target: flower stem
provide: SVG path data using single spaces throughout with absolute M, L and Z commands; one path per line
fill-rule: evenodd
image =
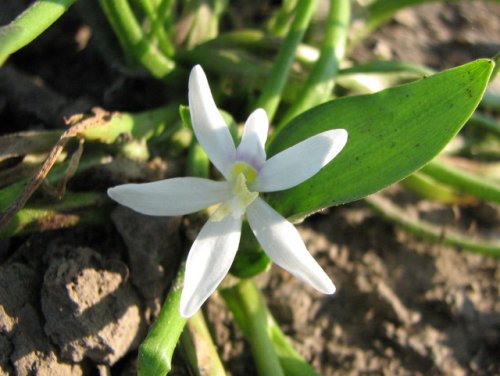
M 228 4 L 228 0 L 195 0 L 187 2 L 187 3 L 183 11 L 184 15 L 191 18 L 191 23 L 189 32 L 186 37 L 185 45 L 188 50 L 211 39 L 215 39 L 219 32 L 219 26 L 220 20 Z
M 9 226 L 15 226 L 15 222 L 17 222 L 15 215 L 24 205 L 28 199 L 21 205 L 16 205 L 16 203 L 30 184 L 33 179 L 32 177 L 25 177 L 7 186 L 0 189 L 0 230 L 5 226 L 5 228 L 9 228 Z M 67 160 L 51 169 L 50 172 L 44 175 L 44 180 L 52 185 L 57 185 L 64 177 L 67 171 L 69 164 Z M 92 167 L 100 165 L 106 162 L 107 158 L 105 156 L 95 154 L 92 156 L 83 158 L 79 162 L 76 173 L 79 173 L 87 170 Z M 9 221 L 13 222 L 8 225 Z M 50 208 L 54 208 L 52 204 Z
M 500 257 L 500 244 L 497 242 L 488 242 L 480 240 L 476 240 L 455 232 L 449 230 L 445 231 L 441 228 L 429 222 L 414 218 L 409 217 L 407 212 L 379 194 L 374 194 L 364 199 L 372 208 L 384 218 L 399 225 L 409 232 L 421 237 L 450 246 L 457 246 L 481 254 L 489 256 Z
M 302 90 L 299 98 L 290 107 L 281 120 L 277 129 L 283 126 L 294 117 L 316 105 L 318 105 L 329 99 L 337 76 L 340 64 L 344 56 L 347 38 L 347 34 L 350 21 L 350 0 L 330 0 L 330 5 L 325 36 L 320 51 L 320 56 L 313 68 Z
M 78 225 L 89 224 L 102 224 L 106 218 L 106 212 L 99 206 L 103 206 L 107 201 L 107 197 L 101 193 L 93 192 L 87 192 L 77 193 L 67 192 L 65 196 L 62 200 L 55 202 L 53 201 L 47 202 L 42 205 L 31 205 L 18 211 L 12 219 L 5 227 L 0 230 L 0 239 L 31 233 L 70 227 Z
M 160 5 L 156 6 L 151 0 L 141 0 L 140 3 L 142 8 L 144 12 L 151 21 L 151 30 L 149 34 L 150 37 L 155 37 L 161 50 L 167 57 L 171 57 L 174 55 L 175 49 L 162 24 L 162 14 L 167 13 L 167 9 L 163 8 L 164 7 L 172 6 L 172 1 L 163 1 Z
M 421 172 L 416 172 L 401 181 L 404 186 L 423 197 L 439 202 L 451 204 L 466 204 L 478 201 L 475 197 L 468 195 L 461 194 L 451 187 L 447 185 L 437 182 L 436 180 Z
M 127 0 L 99 0 L 102 7 L 121 44 L 125 51 L 132 55 L 136 61 L 140 63 L 156 78 L 163 78 L 171 72 L 175 66 L 174 62 L 166 56 L 147 39 Z
M 250 280 L 241 280 L 239 283 L 230 289 L 221 291 L 222 295 L 235 317 L 251 346 L 254 359 L 260 376 L 280 376 L 284 374 L 269 334 L 269 324 L 266 306 L 260 293 L 256 286 Z
M 13 53 L 24 47 L 35 39 L 61 16 L 65 13 L 70 6 L 76 1 L 74 0 L 38 0 L 17 17 L 10 23 L 0 28 L 0 65 L 1 67 L 8 57 Z
M 459 169 L 443 162 L 437 159 L 435 159 L 425 166 L 421 171 L 430 176 L 438 181 L 445 183 L 458 189 L 463 192 L 471 194 L 481 199 L 498 203 L 500 203 L 500 185 L 495 182 Z
M 318 0 L 300 0 L 297 6 L 295 14 L 295 18 L 289 31 L 281 46 L 272 69 L 269 74 L 269 78 L 263 89 L 260 97 L 255 107 L 261 107 L 266 111 L 270 121 L 273 119 L 279 104 L 282 92 L 284 88 L 288 74 L 294 58 L 296 49 L 299 44 L 302 40 L 316 6 Z
M 175 279 L 165 302 L 156 321 L 151 328 L 146 338 L 139 347 L 138 362 L 138 376 L 166 375 L 171 369 L 171 361 L 174 350 L 187 320 L 180 316 L 179 309 L 180 300 L 184 278 L 185 263 L 183 262 L 179 267 L 179 271 Z
M 242 280 L 239 285 L 244 284 L 243 288 L 234 287 L 229 289 L 219 291 L 233 314 L 238 325 L 242 331 L 245 337 L 249 340 L 252 347 L 252 351 L 260 353 L 263 358 L 277 356 L 279 362 L 282 368 L 283 373 L 288 376 L 318 376 L 318 374 L 302 357 L 293 347 L 289 342 L 279 327 L 264 303 L 264 299 L 259 289 L 249 280 Z M 261 343 L 256 341 L 251 331 L 252 325 L 256 325 L 256 318 L 254 314 L 248 310 L 249 305 L 257 306 L 257 310 L 260 315 L 258 324 L 263 332 L 262 336 L 266 335 L 266 341 L 272 341 L 265 346 L 272 346 L 272 348 L 262 347 Z
M 423 76 L 427 76 L 436 73 L 434 70 L 426 66 L 410 62 L 393 60 L 382 61 L 380 60 L 375 60 L 366 63 L 340 69 L 339 74 L 341 75 L 345 75 L 361 73 L 393 73 L 406 72 L 415 74 L 420 78 Z
M 493 117 L 476 112 L 469 119 L 467 123 L 470 126 L 475 126 L 480 127 L 499 136 L 500 136 L 500 124 Z
M 194 374 L 202 374 L 208 376 L 225 376 L 226 374 L 207 326 L 205 320 L 201 311 L 199 311 L 188 320 L 186 328 L 183 332 L 181 338 L 182 347 L 189 363 L 193 368 Z
M 171 28 L 175 26 L 176 4 L 176 0 L 158 0 L 156 6 L 156 11 L 158 19 L 163 28 L 167 31 L 171 31 Z
M 268 317 L 269 333 L 281 365 L 286 376 L 319 376 L 319 374 L 310 366 L 290 343 L 272 316 L 269 311 L 267 311 Z
M 144 139 L 149 140 L 158 135 L 164 133 L 171 134 L 176 128 L 176 122 L 178 115 L 178 104 L 174 102 L 166 106 L 138 113 L 133 113 L 121 112 L 113 113 L 105 127 L 93 128 L 84 131 L 81 136 L 88 141 L 97 141 L 108 144 L 114 143 L 124 133 L 129 134 L 136 140 Z

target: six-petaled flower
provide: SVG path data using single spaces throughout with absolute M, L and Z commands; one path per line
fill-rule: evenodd
M 264 110 L 258 109 L 251 114 L 245 124 L 240 144 L 236 148 L 227 126 L 215 104 L 205 74 L 200 66 L 194 66 L 189 81 L 189 104 L 193 128 L 196 137 L 211 161 L 224 177 L 224 182 L 192 177 L 182 177 L 141 184 L 125 184 L 108 189 L 108 195 L 121 204 L 147 215 L 166 216 L 185 215 L 218 204 L 192 245 L 187 258 L 184 285 L 180 306 L 181 316 L 188 317 L 192 316 L 214 291 L 228 272 L 235 257 L 240 240 L 242 221 L 246 218 L 255 236 L 268 256 L 277 264 L 323 293 L 334 294 L 335 287 L 331 280 L 310 254 L 295 227 L 259 197 L 258 193 L 280 191 L 296 186 L 314 175 L 340 152 L 347 141 L 347 132 L 343 129 L 329 130 L 313 136 L 281 152 L 266 160 L 265 143 L 268 131 L 268 119 Z

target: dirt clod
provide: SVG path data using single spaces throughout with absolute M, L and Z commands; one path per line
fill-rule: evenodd
M 58 358 L 56 349 L 51 343 L 43 331 L 41 318 L 37 310 L 36 294 L 33 288 L 38 283 L 38 277 L 34 270 L 27 266 L 19 263 L 13 263 L 0 268 L 0 374 L 35 375 L 72 375 L 77 376 L 82 374 L 81 366 L 67 363 Z
M 144 329 L 141 317 L 140 301 L 127 278 L 128 270 L 125 264 L 115 260 L 107 260 L 90 248 L 78 247 L 69 247 L 51 255 L 42 289 L 42 310 L 46 320 L 45 331 L 60 348 L 62 357 L 77 363 L 86 357 L 98 363 L 113 364 L 127 352 L 135 348 Z
M 126 246 L 127 254 L 131 272 L 130 279 L 155 314 L 159 311 L 165 290 L 175 271 L 181 255 L 178 232 L 180 223 L 180 217 L 154 217 L 141 215 L 127 208 L 120 206 L 113 211 L 111 217 Z

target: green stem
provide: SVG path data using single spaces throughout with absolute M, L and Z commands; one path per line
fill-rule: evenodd
M 283 0 L 280 8 L 273 16 L 268 23 L 268 28 L 274 35 L 281 36 L 285 35 L 289 29 L 290 25 L 290 21 L 293 16 L 293 13 L 297 3 L 297 0 Z
M 289 31 L 279 51 L 272 69 L 269 75 L 269 78 L 264 87 L 260 97 L 255 107 L 261 107 L 266 111 L 270 121 L 273 119 L 279 104 L 282 92 L 285 85 L 288 74 L 294 58 L 297 47 L 302 40 L 316 6 L 317 0 L 300 0 L 297 6 L 295 18 Z
M 334 85 L 335 79 L 338 73 L 339 66 L 344 56 L 347 38 L 347 33 L 350 21 L 350 0 L 330 0 L 330 5 L 325 36 L 320 51 L 320 56 L 313 68 L 303 88 L 299 97 L 290 107 L 281 120 L 277 129 L 283 126 L 294 117 L 311 108 L 322 103 L 330 98 Z
M 246 338 L 250 341 L 252 348 L 256 348 L 256 351 L 260 351 L 260 344 L 253 341 L 251 330 L 252 321 L 255 321 L 255 316 L 251 315 L 243 303 L 244 298 L 253 300 L 253 304 L 260 305 L 258 310 L 265 314 L 266 320 L 262 319 L 262 326 L 267 330 L 266 334 L 272 342 L 273 352 L 268 354 L 276 354 L 285 375 L 290 376 L 318 376 L 318 374 L 303 358 L 293 347 L 279 327 L 264 303 L 264 299 L 259 289 L 250 280 L 243 280 L 247 285 L 246 289 L 252 292 L 243 297 L 241 293 L 234 288 L 219 291 L 233 314 L 236 322 Z M 265 350 L 262 350 L 262 356 L 265 356 Z
M 113 113 L 111 118 L 105 126 L 92 128 L 84 131 L 81 136 L 88 141 L 97 141 L 109 144 L 114 143 L 120 135 L 127 133 L 137 140 L 145 139 L 148 140 L 164 132 L 175 130 L 176 122 L 178 115 L 178 103 L 172 103 L 166 106 L 138 113 Z
M 165 302 L 156 321 L 151 328 L 146 338 L 139 347 L 138 362 L 138 376 L 162 376 L 167 374 L 171 370 L 172 362 L 172 356 L 180 336 L 186 323 L 187 319 L 180 316 L 179 310 L 180 300 L 184 278 L 185 263 L 184 262 L 179 266 L 179 271 L 175 279 Z
M 481 107 L 487 110 L 494 111 L 500 111 L 500 95 L 498 92 L 494 92 L 489 90 L 487 90 L 484 95 L 481 102 Z M 500 61 L 497 61 L 495 67 L 496 67 L 500 66 Z
M 290 343 L 268 310 L 268 319 L 269 331 L 274 347 L 284 371 L 285 375 L 290 376 L 319 376 L 319 374 L 310 366 Z
M 13 53 L 24 47 L 35 39 L 50 26 L 61 16 L 65 13 L 70 6 L 76 1 L 74 0 L 39 0 L 34 3 L 9 24 L 0 28 L 0 65 L 1 67 L 8 57 Z
M 426 198 L 444 203 L 453 204 L 464 204 L 478 201 L 475 198 L 468 195 L 464 195 L 457 192 L 449 186 L 440 183 L 421 172 L 416 172 L 406 178 L 401 182 L 405 187 L 410 189 L 421 196 Z
M 276 54 L 282 43 L 282 39 L 278 37 L 268 34 L 256 29 L 243 29 L 231 31 L 218 35 L 216 39 L 211 40 L 197 47 L 200 48 L 223 50 L 245 50 L 246 52 L 255 54 L 254 57 L 259 56 L 263 61 L 265 56 L 272 54 Z M 306 67 L 312 66 L 317 60 L 319 56 L 319 50 L 312 46 L 301 42 L 296 49 L 295 58 L 299 63 Z
M 186 166 L 186 176 L 193 176 L 205 178 L 209 177 L 210 162 L 206 153 L 198 142 L 195 137 L 192 137 L 190 142 L 187 161 Z M 192 133 L 192 123 L 190 114 L 189 107 L 180 105 L 179 112 L 183 126 L 186 130 L 189 129 Z
M 0 161 L 16 157 L 23 157 L 29 154 L 39 154 L 48 152 L 59 139 L 63 131 L 61 130 L 31 130 L 1 135 L 0 138 Z
M 219 29 L 219 23 L 228 3 L 228 0 L 192 0 L 187 2 L 183 10 L 182 18 L 188 21 L 189 30 L 184 41 L 186 50 L 189 50 L 200 44 L 217 37 Z
M 167 35 L 171 35 L 171 31 L 174 26 L 175 4 L 175 0 L 161 0 L 158 6 L 156 11 L 157 17 L 156 19 L 157 23 L 153 25 L 153 30 L 156 26 L 164 29 Z M 172 50 L 174 47 L 172 44 Z
M 339 74 L 346 75 L 350 74 L 365 73 L 385 73 L 408 72 L 421 76 L 431 75 L 437 72 L 423 65 L 402 61 L 391 60 L 387 61 L 372 61 L 364 64 L 356 65 L 346 68 L 340 69 Z
M 498 136 L 500 136 L 500 124 L 494 118 L 475 112 L 469 119 L 467 123 L 470 126 L 477 126 L 496 134 Z
M 151 0 L 139 0 L 138 2 L 142 10 L 146 17 L 148 17 L 151 21 L 155 16 L 155 8 Z
M 242 48 L 257 53 L 276 53 L 276 52 L 281 44 L 281 38 L 266 34 L 260 30 L 256 29 L 243 29 L 237 30 L 228 31 L 217 36 L 218 37 L 199 46 L 209 46 L 212 48 Z
M 115 6 L 114 2 L 109 0 L 99 0 L 100 5 L 118 40 L 127 58 L 133 59 L 132 56 L 132 50 L 128 40 L 127 33 L 123 24 L 120 20 L 118 14 L 117 16 L 118 11 Z
M 450 246 L 455 246 L 470 250 L 480 254 L 491 256 L 500 257 L 500 244 L 492 242 L 491 243 L 473 239 L 451 231 L 442 228 L 417 218 L 411 218 L 407 212 L 379 194 L 374 194 L 364 199 L 370 206 L 384 218 L 399 225 L 409 232 L 421 237 Z
M 188 320 L 186 328 L 183 332 L 181 338 L 182 347 L 185 352 L 189 362 L 192 366 L 194 375 L 215 376 L 225 376 L 226 374 L 223 366 L 201 311 L 199 311 Z
M 127 0 L 99 0 L 102 8 L 107 16 L 110 23 L 126 51 L 129 53 L 151 73 L 156 78 L 163 78 L 171 72 L 175 66 L 174 62 L 159 51 L 148 39 L 145 35 L 130 6 Z
M 420 170 L 436 180 L 457 188 L 462 191 L 473 195 L 481 199 L 498 203 L 500 203 L 500 185 L 494 182 L 451 166 L 441 161 L 435 159 Z
M 151 21 L 151 29 L 150 36 L 157 38 L 158 45 L 162 52 L 168 57 L 172 57 L 175 51 L 171 41 L 166 32 L 163 26 L 162 21 L 161 14 L 165 13 L 165 9 L 160 8 L 163 6 L 172 6 L 167 2 L 163 2 L 157 7 L 149 0 L 141 0 L 140 2 L 144 12 Z
M 10 185 L 0 189 L 0 211 L 2 211 L 9 207 L 23 191 L 30 178 L 24 178 Z M 81 173 L 93 167 L 104 164 L 109 158 L 102 155 L 95 154 L 91 156 L 83 158 L 80 162 L 77 169 L 77 173 Z M 68 161 L 66 161 L 53 167 L 46 178 L 47 182 L 52 185 L 57 185 L 64 176 L 68 166 Z
M 230 301 L 229 305 L 231 310 L 235 311 L 235 317 L 245 318 L 240 320 L 243 324 L 242 328 L 246 338 L 250 343 L 259 376 L 280 376 L 284 374 L 269 334 L 267 310 L 263 299 L 258 290 L 253 283 L 248 280 L 241 280 L 238 284 L 229 290 L 222 293 L 230 298 L 225 300 Z
M 86 224 L 101 224 L 107 217 L 101 208 L 95 208 L 96 205 L 104 204 L 107 200 L 107 197 L 101 193 L 91 192 L 73 193 L 67 192 L 63 199 L 59 201 L 52 200 L 42 205 L 41 204 L 26 207 L 17 212 L 9 222 L 0 232 L 0 239 L 21 235 L 29 233 L 63 228 Z

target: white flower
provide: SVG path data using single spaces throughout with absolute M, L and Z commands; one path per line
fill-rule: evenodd
M 211 161 L 224 177 L 226 181 L 216 181 L 193 177 L 183 177 L 142 184 L 127 184 L 110 188 L 107 193 L 112 199 L 143 214 L 159 216 L 174 216 L 188 214 L 221 203 L 201 230 L 191 248 L 187 259 L 184 284 L 180 305 L 181 316 L 191 317 L 214 291 L 228 272 L 234 259 L 240 240 L 242 220 L 245 215 L 253 232 L 267 255 L 277 264 L 323 293 L 332 295 L 335 291 L 334 284 L 310 254 L 295 227 L 268 205 L 265 201 L 258 197 L 258 192 L 270 192 L 288 189 L 297 185 L 314 175 L 340 152 L 347 141 L 347 132 L 343 129 L 325 131 L 295 145 L 266 160 L 265 146 L 268 130 L 268 119 L 264 110 L 258 109 L 251 114 L 246 122 L 240 144 L 236 149 L 227 126 L 215 104 L 205 74 L 199 64 L 192 69 L 189 80 L 189 104 L 194 132 L 198 141 L 206 152 Z

